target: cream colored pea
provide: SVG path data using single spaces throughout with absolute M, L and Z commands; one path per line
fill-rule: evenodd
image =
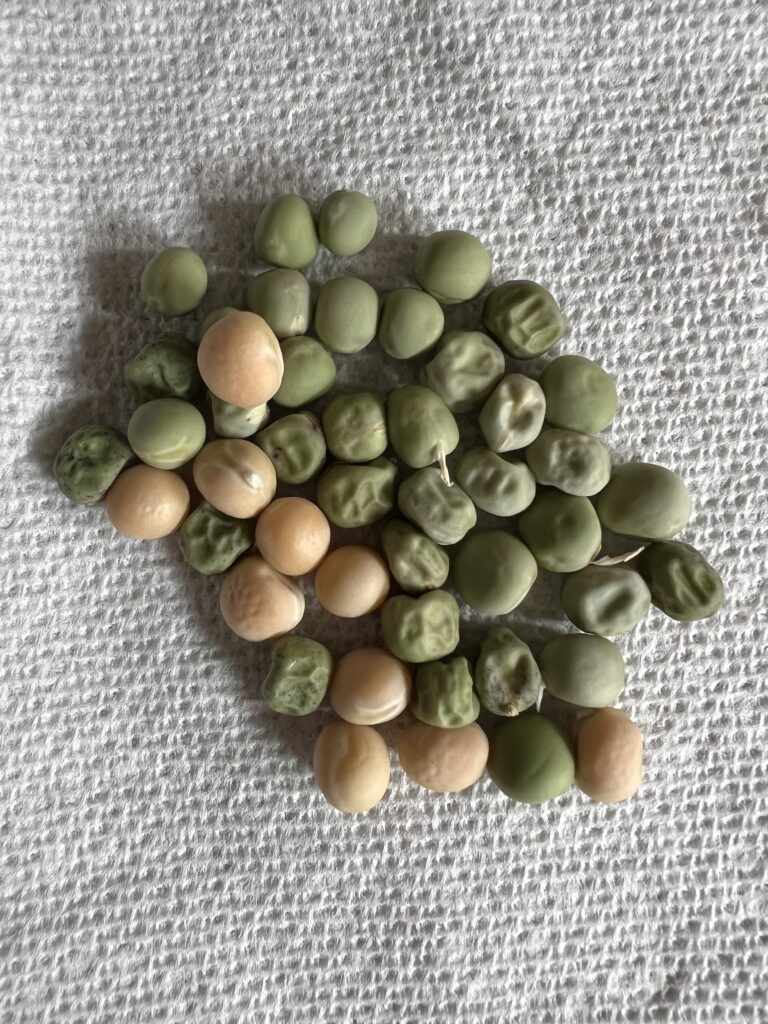
M 273 464 L 266 454 L 254 443 L 243 439 L 221 439 L 210 442 L 202 448 L 193 463 L 193 478 L 196 486 L 205 499 L 221 512 L 236 518 L 250 518 L 256 515 L 269 504 L 274 496 L 277 482 Z
M 330 526 L 322 510 L 311 501 L 298 497 L 289 497 L 276 500 L 266 507 L 259 517 L 256 527 L 256 545 L 260 553 L 272 567 L 289 576 L 300 575 L 314 570 L 326 555 L 330 544 Z
M 339 716 L 351 724 L 372 725 L 389 721 L 404 711 L 409 702 L 412 684 L 411 672 L 407 665 L 383 648 L 362 648 L 348 653 L 339 660 L 333 675 L 329 692 L 330 703 Z
M 170 535 L 180 526 L 186 515 L 189 507 L 189 492 L 185 483 L 176 473 L 144 465 L 136 465 L 121 472 L 107 493 L 105 501 L 106 511 L 111 522 L 120 532 L 137 539 L 154 539 Z
M 400 736 L 398 747 L 399 760 L 406 774 L 421 786 L 438 793 L 458 792 L 472 786 L 480 777 L 485 769 L 489 751 L 489 742 L 482 728 L 476 723 L 453 729 L 440 728 L 421 722 L 415 722 L 407 727 Z
M 204 334 L 198 350 L 198 366 L 202 379 L 213 394 L 223 401 L 242 407 L 255 407 L 266 403 L 279 389 L 283 374 L 283 357 L 277 338 L 265 320 L 256 314 L 248 312 L 234 312 L 215 322 Z
M 244 639 L 257 642 L 286 633 L 298 625 L 303 616 L 305 605 L 304 594 L 292 580 L 273 569 L 264 559 L 258 556 L 249 556 L 237 563 L 225 577 L 220 590 L 220 608 L 223 618 L 232 631 Z
M 320 604 L 329 612 L 342 618 L 356 618 L 372 612 L 383 604 L 389 592 L 390 578 L 386 563 L 372 548 L 361 545 L 350 545 L 335 549 L 320 564 L 315 575 L 315 593 Z
M 576 785 L 594 800 L 605 803 L 614 803 L 629 799 L 637 790 L 641 782 L 643 770 L 643 738 L 640 730 L 623 711 L 612 708 L 604 708 L 591 713 L 580 722 L 576 746 Z
M 380 801 L 388 788 L 390 775 L 390 758 L 388 749 L 382 737 L 371 727 L 341 721 L 330 724 L 320 733 L 314 751 L 313 766 L 317 784 L 325 797 L 331 805 L 346 813 L 358 813 L 368 811 Z

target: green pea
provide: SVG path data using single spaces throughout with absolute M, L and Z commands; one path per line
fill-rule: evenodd
M 288 408 L 298 408 L 315 400 L 328 392 L 334 385 L 336 378 L 336 366 L 330 353 L 317 341 L 309 337 L 298 336 L 286 339 L 281 346 L 284 364 L 284 370 L 281 386 L 273 398 L 277 403 Z
M 270 413 L 268 405 L 264 404 L 252 407 L 240 407 L 224 401 L 209 392 L 212 410 L 214 432 L 221 437 L 234 438 L 249 438 L 268 422 Z
M 450 230 L 438 232 L 424 239 L 418 248 L 415 259 L 414 272 L 417 281 L 422 288 L 444 304 L 454 304 L 467 301 L 478 295 L 488 282 L 491 270 L 491 258 L 485 246 L 475 237 L 464 231 Z
M 545 645 L 539 656 L 539 666 L 546 689 L 559 699 L 588 708 L 608 707 L 613 705 L 623 689 L 625 680 L 625 666 L 620 650 L 613 642 L 601 636 L 579 634 L 558 636 Z
M 519 605 L 531 589 L 537 577 L 537 567 L 536 560 L 528 549 L 520 540 L 509 533 L 501 530 L 486 530 L 473 533 L 464 541 L 453 559 L 452 574 L 456 588 L 467 604 L 483 614 L 504 615 Z
M 272 647 L 270 667 L 262 685 L 262 694 L 265 701 L 272 710 L 282 714 L 297 716 L 309 715 L 319 707 L 326 693 L 333 671 L 333 660 L 327 648 L 317 641 L 296 635 L 287 635 L 276 640 Z
M 312 300 L 309 282 L 298 270 L 288 269 L 275 269 L 258 275 L 249 281 L 246 292 L 246 305 L 250 311 L 261 316 L 268 324 L 278 339 L 304 335 L 309 328 L 311 322 Z
M 445 591 L 436 589 L 416 597 L 400 595 L 388 599 L 381 608 L 381 629 L 385 645 L 394 655 L 404 661 L 416 664 L 433 661 L 451 654 L 459 643 L 459 610 L 455 599 Z
M 254 250 L 257 257 L 268 264 L 291 269 L 300 269 L 312 263 L 318 251 L 318 241 L 314 219 L 307 203 L 297 195 L 284 195 L 270 202 L 260 214 L 254 232 Z
M 334 464 L 322 474 L 317 484 L 316 501 L 329 520 L 337 526 L 351 528 L 370 525 L 384 518 L 394 507 L 395 480 L 397 473 L 396 465 L 386 458 L 378 458 L 369 463 L 352 465 L 341 463 Z
M 337 256 L 351 256 L 361 251 L 373 240 L 377 227 L 377 215 L 376 206 L 370 198 L 357 191 L 338 190 L 327 196 L 321 206 L 318 217 L 318 230 L 321 243 Z
M 616 414 L 618 398 L 615 385 L 611 377 L 596 363 L 584 357 L 576 355 L 564 355 L 555 359 L 546 366 L 539 381 L 546 398 L 546 417 L 548 422 L 554 426 L 586 433 L 599 433 L 610 424 Z
M 505 356 L 495 343 L 483 332 L 455 330 L 445 333 L 436 354 L 421 372 L 421 382 L 436 392 L 453 413 L 466 412 L 481 404 L 505 374 Z
M 409 385 L 390 392 L 387 401 L 387 424 L 390 443 L 398 457 L 411 468 L 419 469 L 430 465 L 454 450 L 459 442 L 459 431 L 455 418 L 442 399 L 430 389 L 419 385 Z
M 455 476 L 458 483 L 479 509 L 494 515 L 504 517 L 517 515 L 530 505 L 535 498 L 536 486 L 534 476 L 526 464 L 518 460 L 506 459 L 486 448 L 478 447 L 468 450 L 461 458 Z
M 473 680 L 467 658 L 459 657 L 446 662 L 438 661 L 419 665 L 414 677 L 411 710 L 417 719 L 440 728 L 459 728 L 470 724 L 477 719 L 480 707 L 479 701 L 473 690 Z
M 575 765 L 570 745 L 557 725 L 539 713 L 509 718 L 498 726 L 491 738 L 487 769 L 491 778 L 504 794 L 514 800 L 529 804 L 539 804 L 555 798 L 568 791 L 574 781 Z
M 256 442 L 272 461 L 277 479 L 283 483 L 297 484 L 304 483 L 313 477 L 324 464 L 326 456 L 326 446 L 320 422 L 314 414 L 307 412 L 291 414 L 276 420 L 269 426 L 257 434 Z
M 526 451 L 527 462 L 539 484 L 553 486 L 568 494 L 590 496 L 598 493 L 609 481 L 611 470 L 610 455 L 607 448 L 594 436 L 569 430 L 546 429 L 536 438 Z
M 199 334 L 200 339 L 202 339 L 210 327 L 232 313 L 241 312 L 236 307 L 228 306 L 223 306 L 215 309 L 208 313 L 201 323 Z
M 600 523 L 591 502 L 585 497 L 569 495 L 556 491 L 539 493 L 534 501 L 521 515 L 518 522 L 520 536 L 531 551 L 540 567 L 552 572 L 573 572 L 582 568 L 594 559 L 600 548 L 602 541 Z
M 201 378 L 197 366 L 196 346 L 181 334 L 165 333 L 141 350 L 124 368 L 124 377 L 139 401 L 144 402 L 157 398 L 173 397 L 188 400 L 194 398 L 202 385 Z
M 379 300 L 376 291 L 367 283 L 359 278 L 345 276 L 330 280 L 319 290 L 315 311 L 315 329 L 319 337 L 331 351 L 339 353 L 355 353 L 366 347 L 376 335 L 379 312 Z
M 667 540 L 677 533 L 687 524 L 691 511 L 690 496 L 684 483 L 674 472 L 657 465 L 631 461 L 614 468 L 608 483 L 596 498 L 597 513 L 604 526 L 616 533 L 651 540 Z
M 641 576 L 632 569 L 621 566 L 590 565 L 568 576 L 563 585 L 561 597 L 564 611 L 573 624 L 585 632 L 606 636 L 623 635 L 631 631 L 647 614 L 651 603 L 650 591 Z
M 380 537 L 381 543 L 391 574 L 403 590 L 418 593 L 439 588 L 446 582 L 449 571 L 449 558 L 445 551 L 425 535 L 410 524 L 401 520 L 392 520 L 383 527 Z
M 134 461 L 134 454 L 123 434 L 111 428 L 94 424 L 79 428 L 66 439 L 54 459 L 53 472 L 60 489 L 69 500 L 77 504 L 88 505 L 101 501 L 110 487 L 122 470 Z
M 459 542 L 476 524 L 477 519 L 475 507 L 470 499 L 458 485 L 446 485 L 437 467 L 429 467 L 416 472 L 403 481 L 398 490 L 398 506 L 401 512 L 417 526 L 434 542 L 441 545 L 451 545 Z
M 172 247 L 159 252 L 152 258 L 143 271 L 140 284 L 142 299 L 155 311 L 167 316 L 179 316 L 190 312 L 199 305 L 207 289 L 207 271 L 202 259 L 191 249 L 183 247 Z
M 722 605 L 725 599 L 723 583 L 718 573 L 696 549 L 681 542 L 667 541 L 653 543 L 647 546 L 632 564 L 639 572 L 649 588 L 653 604 L 669 617 L 684 622 L 706 619 L 715 613 Z
M 492 713 L 500 716 L 513 717 L 535 704 L 542 686 L 539 669 L 528 646 L 507 627 L 496 627 L 488 633 L 482 643 L 478 660 L 475 667 L 475 684 L 482 706 Z
M 565 336 L 567 326 L 566 321 L 554 298 L 543 286 L 531 281 L 520 280 L 506 282 L 494 288 L 487 296 L 482 315 L 482 323 L 515 359 L 529 359 L 541 355 Z
M 504 377 L 497 385 L 482 407 L 479 417 L 479 422 L 488 447 L 497 453 L 520 449 L 532 443 L 540 432 L 544 422 L 545 412 L 545 397 L 538 383 L 522 374 L 515 373 Z
M 238 519 L 226 515 L 207 502 L 203 502 L 187 518 L 179 530 L 178 537 L 184 558 L 193 568 L 208 576 L 226 571 L 238 557 L 252 547 L 254 540 L 254 521 Z
M 146 464 L 156 468 L 165 469 L 177 468 L 192 459 L 202 447 L 206 438 L 206 427 L 204 418 L 192 404 L 175 398 L 162 398 L 145 403 L 137 408 L 130 419 L 127 434 L 129 442 L 137 456 Z
M 409 359 L 426 352 L 436 345 L 443 331 L 444 315 L 439 303 L 430 295 L 419 289 L 407 287 L 395 289 L 387 294 L 384 299 L 378 334 L 379 345 L 390 356 L 397 359 Z
M 337 459 L 352 463 L 369 462 L 382 454 L 387 446 L 387 435 L 384 403 L 379 396 L 371 392 L 337 395 L 323 411 L 322 422 L 328 448 Z

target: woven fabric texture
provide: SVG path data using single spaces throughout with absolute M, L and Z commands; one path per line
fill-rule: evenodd
M 763 0 L 507 0 L 313 3 L 306 0 L 6 0 L 0 11 L 0 624 L 0 1024 L 231 1024 L 252 1021 L 414 1024 L 681 1022 L 736 1024 L 766 1019 L 768 770 L 767 533 L 768 11 Z M 149 255 L 166 244 L 191 244 L 206 258 L 212 280 L 203 310 L 243 301 L 253 223 L 265 199 L 294 190 L 313 202 L 344 185 L 372 194 L 380 207 L 380 236 L 359 259 L 319 258 L 313 281 L 352 270 L 384 289 L 405 282 L 418 235 L 449 226 L 475 231 L 493 250 L 495 281 L 524 276 L 547 283 L 570 317 L 571 333 L 558 350 L 595 357 L 617 378 L 622 408 L 606 439 L 617 462 L 636 457 L 678 469 L 691 489 L 696 510 L 684 534 L 722 570 L 729 601 L 717 619 L 683 627 L 654 612 L 622 643 L 630 679 L 619 704 L 644 728 L 647 776 L 636 800 L 608 809 L 574 792 L 542 808 L 513 805 L 485 779 L 468 793 L 439 798 L 417 789 L 394 764 L 389 797 L 369 815 L 347 818 L 330 809 L 313 785 L 310 751 L 329 710 L 297 722 L 266 713 L 258 697 L 265 652 L 230 635 L 217 613 L 217 583 L 186 568 L 173 541 L 133 544 L 113 531 L 102 510 L 68 505 L 51 479 L 52 456 L 68 431 L 94 419 L 124 428 L 132 408 L 121 367 L 162 325 L 142 307 L 137 282 Z M 554 578 L 547 575 L 509 620 L 534 647 L 565 627 Z M 340 386 L 386 389 L 413 374 L 373 346 L 356 357 L 338 357 Z M 310 594 L 307 631 L 339 652 L 376 638 L 376 622 L 342 624 L 317 611 Z M 478 323 L 478 303 L 450 310 L 449 325 Z M 464 613 L 468 650 L 487 624 Z M 177 322 L 193 336 L 198 316 Z

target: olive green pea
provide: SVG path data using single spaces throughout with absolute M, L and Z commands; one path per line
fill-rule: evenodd
M 199 338 L 202 339 L 210 327 L 232 313 L 241 312 L 238 308 L 231 306 L 223 306 L 215 309 L 208 313 L 201 323 L 199 334 Z
M 318 251 L 318 241 L 314 219 L 307 203 L 297 195 L 284 195 L 270 202 L 260 214 L 254 232 L 254 250 L 257 257 L 274 266 L 292 269 L 300 269 L 312 263 Z
M 376 333 L 379 313 L 379 300 L 376 292 L 368 283 L 358 278 L 346 276 L 333 279 L 324 284 L 318 293 L 315 311 L 315 331 L 329 350 L 339 353 L 355 353 L 366 347 L 373 339 Z
M 55 457 L 53 468 L 54 476 L 61 490 L 70 501 L 83 505 L 91 505 L 101 501 L 121 471 L 135 460 L 134 453 L 123 434 L 109 427 L 94 424 L 79 428 L 66 439 Z
M 143 271 L 140 286 L 143 300 L 155 311 L 167 316 L 181 316 L 191 311 L 199 305 L 207 289 L 207 273 L 205 265 L 197 253 L 186 247 L 173 247 L 161 251 L 152 258 Z
M 690 516 L 691 506 L 689 492 L 679 476 L 667 469 L 657 465 L 639 462 L 631 462 L 615 467 L 606 486 L 597 496 L 595 504 L 600 521 L 609 529 L 616 533 L 651 540 L 667 540 L 683 529 Z
M 242 407 L 226 402 L 209 392 L 212 411 L 214 432 L 221 437 L 234 438 L 249 438 L 268 422 L 270 413 L 269 408 L 267 404 L 251 407 Z
M 272 710 L 282 714 L 297 716 L 309 715 L 319 707 L 326 693 L 333 671 L 333 660 L 327 648 L 317 641 L 297 635 L 286 635 L 275 641 L 272 647 L 269 671 L 262 684 L 262 697 Z
M 716 613 L 724 602 L 725 597 L 722 579 L 701 553 L 691 546 L 682 542 L 666 541 L 649 544 L 632 563 L 645 581 L 650 591 L 652 603 L 670 618 L 685 622 L 705 619 Z
M 491 256 L 481 241 L 465 231 L 449 230 L 436 233 L 424 239 L 420 244 L 415 257 L 414 272 L 417 281 L 422 288 L 444 304 L 454 304 L 470 300 L 479 294 L 488 282 L 491 270 Z
M 505 615 L 518 606 L 528 593 L 536 580 L 538 571 L 535 558 L 522 541 L 506 531 L 498 530 L 477 531 L 465 539 L 452 561 L 452 575 L 456 588 L 466 603 L 479 612 L 491 615 Z
M 203 385 L 197 366 L 197 347 L 183 335 L 169 332 L 161 335 L 141 350 L 124 368 L 124 378 L 139 401 L 145 402 L 158 398 L 173 397 L 188 400 L 193 399 Z
M 378 458 L 367 464 L 334 464 L 322 474 L 317 483 L 316 502 L 330 521 L 340 527 L 351 528 L 369 525 L 383 519 L 394 508 L 396 465 L 386 458 Z
M 282 482 L 293 484 L 305 483 L 319 471 L 326 459 L 326 446 L 320 421 L 314 414 L 307 412 L 291 414 L 278 419 L 256 435 L 256 442 L 272 461 L 277 479 Z
M 442 728 L 459 728 L 470 724 L 477 719 L 480 707 L 479 701 L 473 690 L 473 680 L 467 658 L 459 657 L 446 662 L 438 661 L 419 665 L 414 675 L 411 709 L 415 717 L 428 724 Z
M 547 351 L 565 335 L 567 327 L 566 320 L 552 295 L 542 286 L 532 281 L 517 280 L 503 283 L 492 290 L 486 298 L 482 315 L 483 324 L 514 358 L 521 359 L 533 358 Z
M 599 433 L 610 424 L 616 413 L 618 401 L 616 387 L 612 378 L 596 363 L 579 355 L 564 355 L 555 359 L 546 366 L 539 381 L 546 398 L 546 420 L 554 426 L 586 433 Z
M 493 714 L 509 717 L 515 716 L 535 704 L 542 686 L 540 671 L 528 646 L 507 627 L 497 627 L 489 631 L 482 643 L 474 674 L 475 684 L 482 706 Z
M 430 294 L 415 288 L 398 288 L 388 293 L 384 298 L 381 319 L 378 332 L 378 342 L 386 354 L 397 359 L 409 359 L 428 351 L 436 345 L 444 329 L 444 314 L 438 302 Z
M 499 382 L 482 407 L 479 417 L 480 426 L 489 448 L 498 453 L 524 448 L 536 439 L 542 428 L 545 416 L 545 400 L 543 392 L 537 382 L 522 374 L 515 373 L 505 377 Z
M 557 637 L 546 644 L 539 656 L 539 665 L 544 685 L 549 692 L 559 699 L 588 708 L 595 708 L 612 706 L 622 691 L 625 680 L 625 666 L 620 650 L 613 642 L 601 636 L 585 634 L 570 634 Z
M 304 335 L 311 325 L 312 300 L 310 286 L 305 276 L 297 270 L 289 269 L 276 269 L 259 274 L 250 280 L 246 292 L 246 305 L 250 311 L 261 316 L 268 324 L 277 338 L 282 339 Z
M 447 553 L 423 533 L 410 524 L 402 520 L 392 520 L 383 527 L 380 537 L 381 543 L 391 574 L 403 590 L 418 593 L 439 588 L 444 584 L 448 576 L 450 563 Z
M 484 332 L 455 330 L 445 333 L 436 353 L 421 371 L 421 383 L 435 391 L 453 413 L 466 412 L 481 404 L 505 374 L 505 357 L 497 345 Z
M 328 448 L 337 459 L 352 463 L 369 462 L 382 454 L 388 446 L 384 403 L 379 396 L 371 392 L 361 392 L 354 394 L 342 394 L 334 398 L 323 412 L 322 422 Z
M 373 240 L 377 227 L 377 211 L 374 203 L 368 196 L 356 191 L 338 190 L 326 197 L 321 206 L 318 217 L 318 231 L 321 243 L 330 251 L 338 256 L 351 256 L 361 251 Z
M 651 603 L 650 592 L 642 577 L 632 569 L 621 566 L 589 565 L 567 577 L 563 585 L 561 596 L 564 611 L 573 624 L 585 632 L 608 636 L 623 635 L 631 631 L 647 614 Z
M 523 803 L 538 804 L 560 796 L 570 788 L 574 780 L 575 766 L 570 745 L 558 725 L 539 714 L 527 714 L 507 719 L 498 726 L 491 738 L 487 770 L 493 781 L 506 796 Z
M 594 436 L 569 430 L 553 428 L 544 430 L 531 444 L 526 451 L 527 462 L 539 484 L 553 486 L 568 494 L 590 496 L 598 493 L 609 481 L 611 470 L 610 455 L 607 448 Z
M 147 465 L 161 469 L 173 469 L 179 467 L 193 458 L 206 442 L 206 422 L 196 407 L 189 403 L 175 398 L 163 398 L 151 401 L 139 406 L 130 419 L 127 434 L 129 442 L 137 456 Z
M 404 661 L 416 664 L 433 661 L 451 654 L 459 643 L 459 609 L 455 600 L 447 591 L 435 589 L 416 597 L 400 595 L 388 599 L 381 608 L 381 629 L 385 645 L 394 655 Z
M 540 567 L 553 572 L 574 572 L 581 569 L 594 559 L 600 549 L 602 537 L 599 519 L 590 501 L 585 497 L 568 495 L 558 491 L 549 491 L 538 494 L 531 505 L 520 516 L 518 523 L 520 536 L 531 551 Z
M 401 483 L 398 492 L 398 506 L 401 512 L 427 535 L 434 542 L 441 545 L 451 545 L 459 542 L 476 524 L 477 519 L 475 507 L 470 499 L 458 485 L 446 485 L 437 467 L 428 467 L 415 472 Z
M 284 370 L 281 385 L 274 398 L 277 403 L 288 408 L 298 408 L 315 400 L 328 392 L 334 385 L 336 378 L 336 367 L 332 357 L 325 347 L 313 338 L 299 336 L 286 339 L 281 346 L 284 364 Z
M 226 571 L 238 557 L 254 545 L 254 521 L 236 519 L 224 514 L 207 502 L 203 502 L 186 519 L 179 530 L 178 537 L 183 556 L 193 568 L 206 575 L 212 575 Z
M 467 450 L 461 459 L 455 473 L 455 479 L 477 507 L 493 515 L 504 517 L 517 515 L 531 504 L 536 494 L 536 483 L 533 474 L 527 465 L 519 460 L 507 459 L 486 448 L 478 447 Z
M 429 388 L 417 385 L 409 385 L 390 392 L 387 401 L 387 426 L 390 443 L 398 457 L 411 468 L 418 469 L 429 466 L 454 450 L 459 442 L 459 431 L 455 418 L 442 399 Z

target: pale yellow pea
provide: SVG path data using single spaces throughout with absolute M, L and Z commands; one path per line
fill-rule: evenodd
M 386 743 L 372 727 L 339 721 L 329 725 L 320 733 L 314 751 L 313 766 L 317 784 L 328 802 L 338 809 L 347 813 L 358 813 L 368 811 L 382 799 L 388 787 L 390 775 L 390 758 Z
M 200 343 L 197 360 L 201 377 L 211 392 L 222 401 L 241 407 L 253 407 L 263 405 L 277 392 L 282 381 L 284 367 L 282 353 L 276 336 L 263 318 L 250 312 L 234 312 L 217 321 L 207 329 Z
M 369 613 L 381 606 L 388 595 L 390 583 L 389 571 L 385 562 L 372 548 L 361 545 L 350 545 L 333 550 L 321 563 L 315 574 L 315 593 L 320 604 L 328 611 L 340 617 L 355 618 Z
M 627 799 L 635 793 L 640 786 L 643 770 L 643 736 L 637 725 L 631 721 L 625 713 L 615 708 L 603 708 L 591 713 L 579 722 L 576 746 L 576 785 L 594 800 L 605 803 L 616 803 Z
M 250 518 L 256 515 L 269 504 L 274 496 L 277 482 L 273 464 L 266 454 L 254 443 L 243 439 L 223 439 L 212 441 L 205 445 L 195 458 L 193 465 L 193 476 L 195 484 L 205 499 L 221 512 L 236 518 Z
M 237 563 L 225 577 L 220 590 L 220 610 L 225 621 L 232 631 L 244 639 L 257 642 L 289 632 L 300 622 L 304 614 L 305 600 L 302 591 L 292 580 L 273 569 L 264 559 L 258 556 L 249 556 Z
M 372 725 L 388 721 L 396 717 L 407 707 L 411 692 L 412 680 L 409 667 L 389 652 L 381 648 L 362 648 L 348 653 L 339 660 L 332 678 L 329 694 L 330 703 L 339 716 L 350 723 Z
M 190 498 L 187 486 L 177 473 L 144 465 L 136 465 L 121 472 L 107 493 L 105 501 L 106 512 L 113 525 L 121 532 L 136 539 L 156 539 L 171 534 L 180 526 L 188 511 Z
M 489 751 L 489 742 L 482 728 L 475 723 L 454 729 L 444 729 L 421 722 L 414 722 L 403 731 L 398 742 L 398 754 L 401 765 L 408 776 L 423 787 L 438 793 L 458 792 L 471 786 L 479 779 L 485 768 Z
M 330 527 L 327 519 L 321 509 L 311 501 L 297 496 L 275 500 L 260 514 L 256 527 L 256 545 L 260 553 L 275 569 L 289 576 L 300 575 L 314 570 L 327 553 L 330 543 Z

